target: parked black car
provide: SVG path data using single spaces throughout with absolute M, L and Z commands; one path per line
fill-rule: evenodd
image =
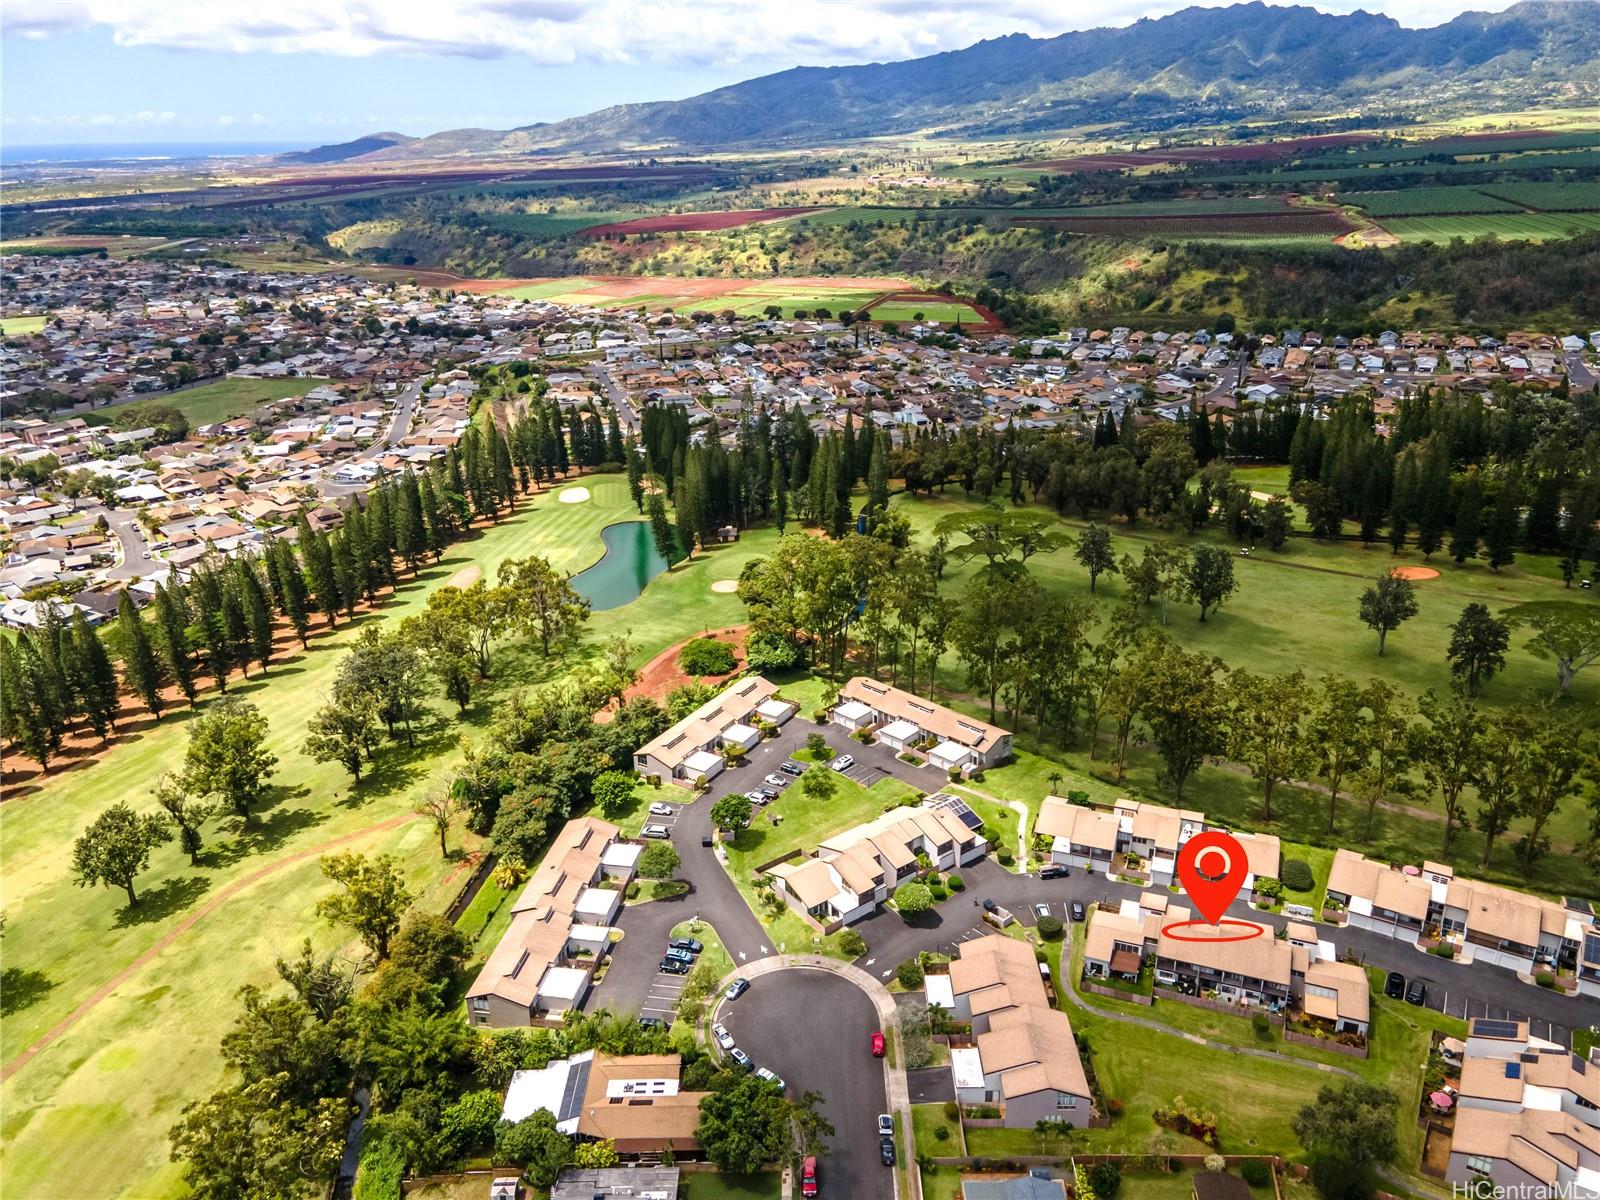
M 703 945 L 699 940 L 685 937 L 673 939 L 669 943 L 669 948 L 682 950 L 698 955 L 703 951 Z
M 691 969 L 691 964 L 680 960 L 664 958 L 659 965 L 660 972 L 678 975 L 686 975 Z
M 1425 1004 L 1426 998 L 1426 984 L 1421 980 L 1413 980 L 1407 990 L 1405 996 L 1406 1002 L 1415 1006 L 1421 1006 Z
M 702 847 L 709 848 L 714 845 L 714 840 L 712 834 L 708 832 L 702 835 L 701 840 Z
M 1390 971 L 1386 977 L 1384 988 L 1385 996 L 1392 999 L 1403 999 L 1406 991 L 1406 981 L 1404 976 L 1397 971 Z
M 806 769 L 805 765 L 799 763 L 791 760 L 787 760 L 779 765 L 778 769 L 785 774 L 797 778 L 803 775 Z
M 1052 864 L 1041 868 L 1038 875 L 1039 879 L 1044 880 L 1066 877 L 1071 873 L 1066 865 Z
M 981 899 L 981 905 L 985 912 L 992 913 L 996 911 L 996 904 L 992 899 L 988 898 Z
M 1086 916 L 1084 908 L 1080 901 L 1072 901 L 1070 905 L 1070 914 L 1073 922 L 1080 923 L 1084 921 Z
M 883 1165 L 893 1167 L 896 1161 L 896 1152 L 894 1139 L 890 1137 L 882 1137 L 880 1141 L 880 1158 Z

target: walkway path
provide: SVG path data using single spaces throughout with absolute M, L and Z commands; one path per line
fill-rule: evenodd
M 0 1081 L 7 1079 L 81 1020 L 112 992 L 163 952 L 199 921 L 248 888 L 285 868 L 323 854 L 348 843 L 391 829 L 416 818 L 411 812 L 403 812 L 378 823 L 308 847 L 264 865 L 230 883 L 209 900 L 164 934 L 135 959 L 0 1069 Z

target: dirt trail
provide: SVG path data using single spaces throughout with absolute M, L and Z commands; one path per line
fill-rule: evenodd
M 249 887 L 284 868 L 320 855 L 340 846 L 398 826 L 416 818 L 410 812 L 398 814 L 374 825 L 339 836 L 268 863 L 230 883 L 209 900 L 168 931 L 111 979 L 86 998 L 64 1018 L 0 1068 L 0 1081 L 7 1079 L 76 1024 L 112 992 L 159 955 L 199 921 Z

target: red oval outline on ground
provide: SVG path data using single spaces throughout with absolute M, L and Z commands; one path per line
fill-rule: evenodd
M 1252 932 L 1221 937 L 1193 937 L 1180 934 L 1172 931 L 1193 926 L 1210 925 L 1211 923 L 1197 919 L 1172 923 L 1161 928 L 1161 934 L 1178 941 L 1227 943 L 1251 940 L 1266 933 L 1266 927 L 1254 923 L 1229 918 L 1225 918 L 1212 927 L 1235 926 L 1251 930 Z

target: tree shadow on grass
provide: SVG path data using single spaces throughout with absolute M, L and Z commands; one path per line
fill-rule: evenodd
M 455 721 L 443 721 L 433 723 L 417 732 L 414 745 L 408 746 L 402 741 L 389 744 L 381 750 L 358 786 L 349 789 L 339 804 L 347 808 L 360 807 L 372 799 L 411 789 L 434 768 L 437 759 L 448 753 L 460 736 L 460 729 Z
M 143 892 L 136 906 L 125 906 L 118 911 L 115 925 L 119 928 L 162 921 L 190 907 L 211 888 L 211 879 L 201 875 L 186 875 L 168 880 L 157 887 Z
M 36 1003 L 57 986 L 55 981 L 40 972 L 16 967 L 7 967 L 0 974 L 0 1016 L 11 1016 L 26 1009 Z

